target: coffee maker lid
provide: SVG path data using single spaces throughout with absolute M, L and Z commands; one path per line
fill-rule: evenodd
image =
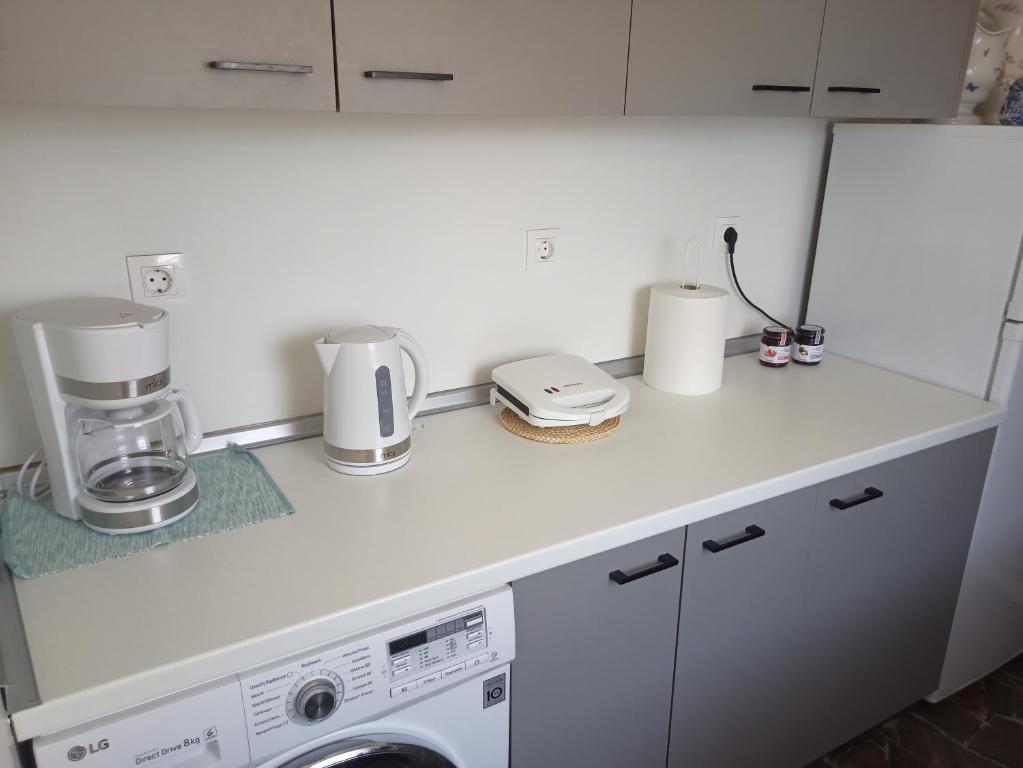
M 16 314 L 19 320 L 30 323 L 40 322 L 48 325 L 71 329 L 96 330 L 148 325 L 161 321 L 166 315 L 164 310 L 115 298 L 84 298 L 53 301 L 33 306 Z
M 326 337 L 326 342 L 330 344 L 370 344 L 383 342 L 395 337 L 395 329 L 375 326 L 362 326 L 353 328 L 334 331 Z

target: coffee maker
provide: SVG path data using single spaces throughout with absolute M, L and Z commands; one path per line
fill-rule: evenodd
M 107 534 L 133 533 L 156 529 L 181 519 L 194 509 L 199 497 L 196 476 L 186 463 L 187 455 L 198 448 L 202 438 L 196 407 L 187 393 L 171 388 L 166 311 L 122 300 L 97 298 L 56 301 L 30 307 L 14 316 L 15 336 L 43 444 L 54 505 L 59 514 Z

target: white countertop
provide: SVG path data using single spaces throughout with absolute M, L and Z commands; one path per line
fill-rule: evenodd
M 762 368 L 751 354 L 727 359 L 723 390 L 701 398 L 673 397 L 647 388 L 638 377 L 627 380 L 633 399 L 616 435 L 580 446 L 546 446 L 511 435 L 500 426 L 496 409 L 480 407 L 423 418 L 413 436 L 413 459 L 403 470 L 373 478 L 342 476 L 325 467 L 318 438 L 260 449 L 257 454 L 298 511 L 292 516 L 16 584 L 42 704 L 13 716 L 19 739 L 47 733 L 327 642 L 533 573 L 998 425 L 1005 413 L 991 404 L 833 356 L 815 367 Z

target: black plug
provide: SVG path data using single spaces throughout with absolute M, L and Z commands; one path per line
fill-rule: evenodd
M 727 251 L 729 256 L 734 256 L 735 247 L 738 237 L 738 231 L 733 227 L 730 226 L 724 231 L 723 238 L 727 246 Z

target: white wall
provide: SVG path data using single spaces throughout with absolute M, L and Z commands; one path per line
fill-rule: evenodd
M 787 321 L 795 320 L 805 276 L 826 135 L 826 123 L 808 120 L 748 119 L 571 119 L 525 120 L 269 113 L 6 108 L 0 116 L 0 467 L 20 461 L 36 444 L 34 420 L 14 348 L 9 319 L 18 306 L 71 294 L 128 296 L 125 255 L 181 251 L 191 275 L 191 303 L 170 308 L 174 382 L 196 394 L 207 431 L 320 411 L 321 378 L 311 339 L 335 327 L 371 322 L 404 326 L 420 339 L 430 359 L 433 391 L 486 381 L 493 365 L 538 353 L 569 350 L 599 361 L 642 353 L 649 283 L 680 276 L 682 246 L 691 235 L 708 241 L 716 215 L 742 215 L 745 224 L 739 259 L 743 287 Z M 523 271 L 526 228 L 561 226 L 560 273 L 543 278 Z M 757 331 L 764 322 L 732 300 L 728 326 L 730 337 Z M 705 257 L 704 281 L 727 285 L 723 262 Z

